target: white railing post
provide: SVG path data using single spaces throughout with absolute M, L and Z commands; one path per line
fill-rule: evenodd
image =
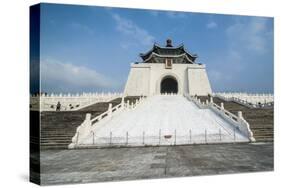
M 213 103 L 213 97 L 211 95 L 210 99 L 210 103 Z
M 124 97 L 122 97 L 121 105 L 121 109 L 124 109 L 125 104 L 124 99 Z
M 241 119 L 243 119 L 242 111 L 238 111 L 237 115 L 238 113 L 238 118 Z
M 76 145 L 78 145 L 79 137 L 79 132 L 77 132 L 76 141 Z
M 221 103 L 221 109 L 224 110 L 224 103 Z
M 108 112 L 108 117 L 111 118 L 112 116 L 112 103 L 109 103 Z
M 127 100 L 126 105 L 126 109 L 129 109 L 130 107 L 129 100 Z
M 91 121 L 91 113 L 87 113 L 86 116 L 85 121 Z
M 244 119 L 242 113 L 242 111 L 238 111 L 237 114 L 238 118 L 238 122 L 241 123 Z

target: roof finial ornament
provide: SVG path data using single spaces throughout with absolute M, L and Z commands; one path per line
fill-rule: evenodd
M 172 40 L 171 39 L 167 39 L 166 42 L 166 47 L 173 47 L 172 42 Z

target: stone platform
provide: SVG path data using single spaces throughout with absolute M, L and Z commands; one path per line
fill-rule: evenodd
M 190 176 L 241 173 L 250 172 L 269 171 L 273 171 L 273 143 L 257 143 L 253 144 L 223 144 L 174 146 L 150 147 L 126 148 L 89 149 L 67 150 L 47 150 L 41 152 L 41 182 L 43 185 L 54 184 L 65 184 L 94 182 L 101 181 L 115 181 L 141 179 L 162 178 Z

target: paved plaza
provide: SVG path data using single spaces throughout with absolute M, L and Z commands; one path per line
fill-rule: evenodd
M 256 144 L 242 144 L 196 145 L 157 147 L 118 148 L 96 149 L 60 150 L 50 150 L 42 151 L 41 156 L 41 184 L 81 183 L 103 181 L 112 181 L 155 178 L 162 178 L 188 176 L 222 174 L 246 172 L 273 171 L 273 143 L 258 143 Z

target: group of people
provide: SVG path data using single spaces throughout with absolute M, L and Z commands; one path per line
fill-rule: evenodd
M 61 106 L 62 108 L 61 102 L 60 104 L 59 100 L 56 106 L 56 111 L 61 111 Z M 69 108 L 72 109 L 75 107 L 71 104 L 69 104 Z M 79 105 L 76 105 L 76 107 L 79 107 Z

